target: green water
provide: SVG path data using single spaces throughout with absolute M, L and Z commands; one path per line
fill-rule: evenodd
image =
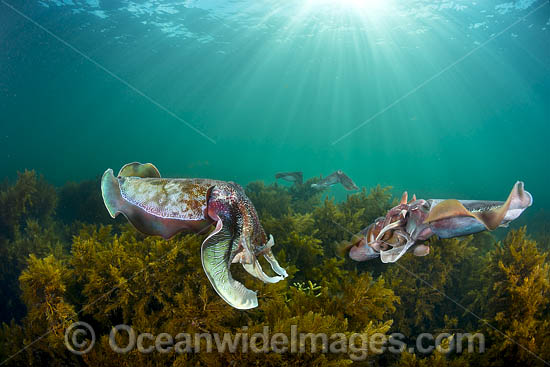
M 546 0 L 479 1 L 391 0 L 0 0 L 0 323 L 0 365 L 158 365 L 327 365 L 337 360 L 351 362 L 347 355 L 305 354 L 258 357 L 254 354 L 118 354 L 108 348 L 107 338 L 114 325 L 124 322 L 143 332 L 241 332 L 245 327 L 258 332 L 265 325 L 284 331 L 296 323 L 307 332 L 368 333 L 402 331 L 410 343 L 419 332 L 483 332 L 487 339 L 487 354 L 463 355 L 412 354 L 371 356 L 361 365 L 507 365 L 538 366 L 549 364 L 550 236 L 548 228 L 550 128 L 550 2 Z M 289 276 L 278 284 L 262 284 L 234 262 L 230 275 L 258 294 L 258 308 L 245 311 L 232 308 L 219 297 L 203 272 L 201 248 L 205 235 L 176 235 L 173 240 L 140 236 L 121 215 L 112 221 L 104 207 L 98 178 L 106 171 L 134 161 L 154 163 L 165 177 L 198 177 L 237 182 L 244 187 L 259 216 L 240 199 L 239 213 L 227 220 L 223 199 L 214 210 L 224 219 L 224 242 L 205 253 L 220 260 L 240 249 L 231 231 L 242 231 L 255 241 L 253 250 L 269 251 L 260 229 L 275 238 L 274 255 Z M 428 257 L 405 256 L 395 264 L 382 264 L 379 258 L 358 263 L 337 250 L 353 248 L 349 240 L 392 207 L 405 189 L 420 199 L 441 198 L 504 200 L 517 180 L 524 181 L 535 202 L 510 228 L 448 240 L 432 238 Z M 318 192 L 306 185 L 272 185 L 276 172 L 303 171 L 305 180 L 338 171 L 343 170 L 363 191 L 352 196 L 340 184 Z M 67 324 L 80 319 L 93 325 L 99 340 L 91 354 L 79 356 L 67 347 Z M 242 192 L 229 184 L 224 188 L 241 199 Z M 110 198 L 113 207 L 123 201 L 113 194 Z M 219 270 L 207 263 L 205 269 L 215 275 Z
M 20 3 L 0 4 L 0 108 L 2 112 L 0 151 L 4 175 L 13 178 L 17 170 L 32 167 L 56 184 L 93 177 L 130 161 L 154 162 L 167 176 L 208 177 L 246 183 L 253 180 L 273 181 L 274 172 L 302 170 L 306 178 L 342 169 L 361 186 L 392 185 L 398 192 L 405 189 L 425 197 L 504 198 L 516 180 L 524 180 L 538 207 L 548 205 L 548 141 L 550 137 L 550 5 L 542 1 L 493 2 L 367 1 L 354 0 L 266 1 L 191 1 L 181 2 L 75 1 L 67 0 Z M 335 187 L 333 194 L 343 196 L 344 191 Z M 186 123 L 203 133 L 206 138 L 191 129 Z

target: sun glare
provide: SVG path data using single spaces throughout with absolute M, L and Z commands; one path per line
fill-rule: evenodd
M 367 9 L 375 9 L 383 7 L 384 3 L 384 0 L 332 0 L 338 3 L 340 3 L 344 6 L 348 6 L 356 8 Z
M 311 0 L 311 2 L 324 5 L 338 6 L 340 7 L 356 9 L 363 10 L 375 10 L 384 8 L 388 1 L 386 0 Z

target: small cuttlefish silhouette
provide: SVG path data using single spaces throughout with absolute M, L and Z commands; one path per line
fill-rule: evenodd
M 276 179 L 282 179 L 286 181 L 293 182 L 297 184 L 302 184 L 303 182 L 303 173 L 301 172 L 283 172 L 279 173 L 276 173 L 275 176 Z
M 338 170 L 315 184 L 312 184 L 311 187 L 316 188 L 324 188 L 340 183 L 347 191 L 360 190 L 350 177 L 346 175 L 342 170 Z

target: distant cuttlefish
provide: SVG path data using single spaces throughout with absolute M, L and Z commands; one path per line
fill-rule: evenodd
M 301 172 L 283 172 L 279 173 L 275 173 L 275 179 L 282 179 L 286 181 L 301 185 L 303 182 L 303 173 Z
M 358 186 L 354 183 L 352 179 L 340 170 L 338 170 L 315 184 L 312 184 L 311 187 L 320 189 L 329 187 L 339 183 L 348 191 L 359 190 Z

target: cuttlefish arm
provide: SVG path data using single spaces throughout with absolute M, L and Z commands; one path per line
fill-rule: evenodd
M 244 193 L 244 190 L 238 185 L 241 194 L 236 205 L 238 209 L 239 215 L 238 219 L 242 221 L 242 233 L 240 233 L 238 241 L 243 251 L 236 249 L 236 255 L 232 258 L 232 262 L 240 262 L 245 270 L 250 274 L 267 283 L 275 283 L 283 279 L 289 275 L 286 272 L 278 263 L 272 253 L 271 249 L 274 245 L 274 241 L 271 235 L 268 240 L 253 205 Z M 278 276 L 271 277 L 264 273 L 258 259 L 260 255 L 264 256 Z M 264 244 L 262 245 L 254 245 L 256 244 Z
M 396 231 L 395 234 L 397 236 L 405 243 L 401 245 L 393 247 L 390 249 L 384 251 L 380 251 L 380 257 L 382 263 L 391 263 L 395 262 L 404 255 L 411 246 L 415 244 L 415 240 L 410 237 L 406 232 L 400 231 Z
M 273 238 L 269 244 L 253 206 L 239 185 L 229 182 L 201 179 L 162 179 L 153 165 L 134 163 L 123 167 L 117 178 L 110 169 L 106 171 L 102 179 L 102 194 L 107 208 L 112 217 L 121 213 L 140 231 L 146 234 L 169 238 L 180 232 L 202 233 L 216 225 L 201 245 L 201 261 L 207 277 L 220 297 L 232 306 L 239 309 L 248 309 L 258 306 L 256 293 L 246 288 L 239 282 L 233 279 L 229 269 L 232 262 L 240 262 L 249 273 L 266 282 L 276 282 L 287 276 L 286 271 L 279 266 L 271 251 Z M 262 254 L 280 276 L 270 278 L 262 270 L 257 258 L 257 249 L 263 249 Z
M 372 247 L 372 244 L 375 240 L 375 235 L 377 223 L 379 227 L 383 218 L 378 218 L 378 220 L 371 224 L 360 232 L 352 237 L 351 242 L 344 241 L 337 246 L 337 251 L 342 257 L 348 249 L 350 258 L 356 261 L 364 261 L 379 257 L 379 252 Z
M 428 216 L 423 223 L 427 224 L 435 234 L 442 238 L 448 238 L 466 235 L 476 233 L 485 230 L 493 230 L 501 226 L 506 227 L 510 221 L 515 219 L 527 208 L 532 205 L 533 200 L 531 194 L 524 190 L 524 183 L 519 181 L 514 186 L 506 201 L 456 200 L 452 199 L 448 200 L 430 200 L 432 206 Z
M 241 283 L 233 279 L 229 269 L 237 252 L 246 262 L 257 261 L 250 252 L 249 248 L 240 248 L 241 244 L 235 240 L 241 236 L 242 228 L 238 220 L 240 214 L 235 204 L 236 198 L 231 195 L 227 196 L 218 189 L 213 189 L 212 193 L 213 197 L 209 200 L 208 215 L 216 221 L 216 227 L 203 242 L 201 249 L 201 259 L 204 271 L 219 296 L 232 306 L 239 309 L 248 309 L 257 307 L 258 303 L 256 293 L 248 289 Z

